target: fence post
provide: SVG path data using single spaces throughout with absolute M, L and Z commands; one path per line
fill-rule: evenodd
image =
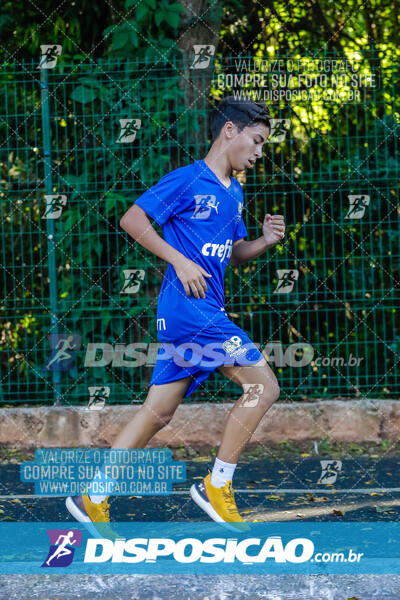
M 44 167 L 44 182 L 45 194 L 49 195 L 53 194 L 52 183 L 51 145 L 51 133 L 49 103 L 48 76 L 48 69 L 40 68 L 41 94 L 41 104 L 42 120 Z M 57 278 L 54 219 L 46 218 L 47 247 L 48 251 L 48 266 L 51 321 L 51 333 L 58 333 L 58 325 L 59 321 L 58 317 L 57 296 Z M 61 405 L 60 380 L 60 372 L 52 370 L 52 376 L 54 399 L 54 405 Z

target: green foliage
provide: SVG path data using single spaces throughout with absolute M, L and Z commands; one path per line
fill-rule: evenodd
M 144 0 L 139 4 L 132 0 L 126 0 L 125 7 L 127 14 L 133 18 L 125 18 L 121 24 L 109 26 L 104 31 L 104 36 L 111 36 L 112 41 L 106 52 L 108 56 L 146 58 L 152 61 L 167 58 L 172 54 L 179 56 L 180 53 L 176 51 L 175 41 L 180 21 L 180 15 L 184 8 L 181 4 L 164 0 L 157 2 L 153 0 Z
M 1 54 L 10 64 L 0 75 L 4 92 L 0 97 L 0 129 L 4 143 L 0 159 L 2 224 L 4 241 L 4 295 L 1 331 L 2 366 L 12 370 L 13 381 L 2 393 L 10 398 L 52 400 L 52 388 L 44 383 L 40 370 L 48 353 L 49 313 L 49 245 L 43 193 L 44 175 L 41 102 L 37 71 L 12 64 L 22 57 L 37 60 L 41 43 L 62 43 L 63 52 L 58 69 L 49 74 L 53 193 L 66 194 L 68 202 L 62 218 L 54 222 L 56 249 L 57 308 L 63 331 L 79 333 L 83 340 L 114 343 L 155 342 L 157 296 L 166 267 L 127 237 L 118 226 L 120 218 L 138 196 L 172 168 L 190 162 L 194 150 L 187 143 L 189 132 L 201 133 L 199 123 L 187 109 L 182 77 L 183 66 L 177 42 L 182 32 L 183 4 L 170 0 L 118 0 L 112 4 L 80 2 L 46 20 L 33 6 L 7 1 L 0 7 Z M 357 371 L 317 367 L 307 370 L 276 369 L 288 400 L 294 397 L 371 394 L 387 396 L 399 388 L 392 356 L 399 351 L 400 335 L 396 328 L 398 299 L 394 284 L 399 276 L 397 205 L 399 183 L 398 146 L 399 127 L 398 62 L 400 44 L 396 13 L 390 3 L 373 0 L 365 6 L 353 0 L 347 3 L 275 1 L 265 6 L 233 0 L 223 3 L 223 17 L 215 69 L 231 72 L 239 56 L 280 59 L 308 56 L 349 59 L 364 73 L 377 73 L 380 86 L 359 101 L 270 103 L 273 118 L 291 116 L 292 130 L 284 144 L 269 144 L 263 165 L 248 176 L 244 186 L 249 240 L 261 235 L 260 222 L 265 212 L 284 212 L 288 226 L 286 241 L 248 266 L 226 272 L 227 308 L 237 323 L 262 344 L 276 338 L 287 344 L 309 340 L 323 357 L 336 352 L 341 343 L 341 355 L 361 353 L 364 361 Z M 130 400 L 133 381 L 135 393 L 144 392 L 143 380 L 151 370 L 132 373 L 109 368 L 63 375 L 67 388 L 80 376 L 85 383 L 98 379 L 116 386 L 119 399 Z M 301 273 L 295 292 L 291 297 L 273 296 L 278 268 L 297 267 Z M 137 295 L 121 294 L 123 269 L 142 268 L 147 268 L 145 288 Z M 346 221 L 349 194 L 370 193 L 371 201 L 365 221 Z M 118 144 L 119 119 L 136 118 L 143 122 L 133 144 Z M 45 15 L 53 15 L 53 4 L 46 1 L 40 4 Z M 215 87 L 210 90 L 210 100 L 219 97 L 221 91 Z M 205 151 L 199 141 L 194 152 Z M 216 18 L 215 6 L 207 17 Z

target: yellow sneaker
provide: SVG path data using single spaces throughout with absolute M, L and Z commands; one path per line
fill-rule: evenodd
M 93 503 L 88 495 L 77 495 L 79 496 L 69 497 L 66 500 L 66 506 L 71 515 L 78 521 L 84 524 L 90 533 L 96 537 L 100 536 L 108 539 L 115 540 L 121 537 L 110 527 L 109 508 L 108 496 L 102 503 Z
M 200 482 L 192 485 L 190 491 L 191 496 L 195 503 L 201 508 L 216 522 L 232 523 L 232 528 L 236 530 L 247 531 L 251 529 L 244 521 L 238 511 L 234 497 L 234 492 L 232 486 L 232 482 L 230 479 L 222 488 L 214 487 L 211 483 L 211 472 Z

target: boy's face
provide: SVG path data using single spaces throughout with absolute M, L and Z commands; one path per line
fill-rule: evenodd
M 253 168 L 256 160 L 262 157 L 262 149 L 267 140 L 270 130 L 265 124 L 261 123 L 245 127 L 239 132 L 236 125 L 228 121 L 224 127 L 227 138 L 227 153 L 233 169 L 237 171 L 242 171 L 247 168 Z

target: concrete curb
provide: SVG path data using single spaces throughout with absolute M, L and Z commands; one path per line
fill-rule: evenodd
M 269 442 L 329 439 L 333 441 L 354 442 L 378 442 L 384 439 L 394 439 L 400 435 L 400 400 L 357 400 L 320 400 L 310 403 L 305 402 L 277 403 L 265 415 L 251 439 L 252 443 L 264 444 Z M 139 409 L 140 405 L 106 407 L 101 410 L 91 410 L 81 407 L 66 407 L 0 408 L 0 443 L 7 446 L 22 448 L 110 447 L 117 434 Z M 220 441 L 225 421 L 234 403 L 215 404 L 206 403 L 202 404 L 184 404 L 179 406 L 171 422 L 152 439 L 147 447 L 165 447 L 217 445 Z

